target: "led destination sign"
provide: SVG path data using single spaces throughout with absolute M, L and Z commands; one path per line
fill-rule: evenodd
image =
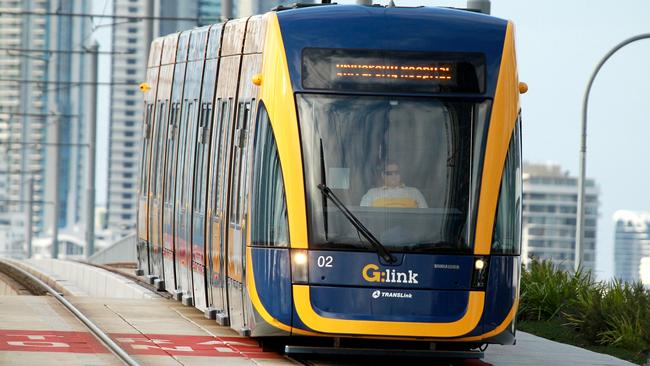
M 302 71 L 303 88 L 348 91 L 363 91 L 419 93 L 482 93 L 484 89 L 484 59 L 482 55 L 474 54 L 427 53 L 419 52 L 403 52 L 371 50 L 313 49 L 303 50 Z
M 375 78 L 404 79 L 435 80 L 442 82 L 452 82 L 453 77 L 453 73 L 451 65 L 429 66 L 379 65 L 357 64 L 336 64 L 334 69 L 336 78 L 344 79 L 345 78 Z

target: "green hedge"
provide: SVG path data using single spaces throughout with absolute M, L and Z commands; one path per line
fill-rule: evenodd
M 642 355 L 650 352 L 650 292 L 644 289 L 641 283 L 624 283 L 618 280 L 607 282 L 596 282 L 590 272 L 581 270 L 572 274 L 557 268 L 549 261 L 533 260 L 528 267 L 522 270 L 521 293 L 521 301 L 519 311 L 519 319 L 525 321 L 561 321 L 564 326 L 572 328 L 593 345 L 602 345 L 620 347 Z

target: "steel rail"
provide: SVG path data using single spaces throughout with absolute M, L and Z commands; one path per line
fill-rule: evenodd
M 51 295 L 55 298 L 62 304 L 78 319 L 118 357 L 126 364 L 130 366 L 140 366 L 138 362 L 133 359 L 127 352 L 116 343 L 104 332 L 82 313 L 72 304 L 51 287 L 35 276 L 10 262 L 2 261 L 15 269 L 23 275 L 41 286 Z

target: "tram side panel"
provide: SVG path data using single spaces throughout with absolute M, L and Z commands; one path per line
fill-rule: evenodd
M 218 262 L 213 259 L 221 257 L 219 253 L 213 253 L 214 249 L 218 250 L 219 248 L 213 248 L 211 237 L 212 233 L 211 224 L 217 211 L 217 194 L 218 184 L 217 179 L 218 169 L 222 114 L 222 100 L 218 97 L 219 61 L 221 51 L 223 23 L 211 26 L 208 38 L 208 47 L 206 53 L 206 70 L 209 63 L 215 62 L 213 99 L 212 112 L 212 118 L 208 137 L 209 145 L 205 159 L 204 176 L 205 202 L 203 239 L 205 259 L 204 258 L 206 283 L 206 302 L 207 308 L 205 313 L 207 317 L 215 317 L 223 313 L 224 308 L 219 298 L 215 299 L 212 290 L 219 280 Z
M 177 193 L 180 182 L 179 173 L 179 166 L 182 137 L 185 130 L 182 123 L 184 110 L 182 100 L 185 76 L 187 68 L 187 58 L 190 32 L 186 31 L 180 34 L 176 50 L 176 57 L 172 90 L 171 112 L 170 129 L 171 137 L 168 148 L 170 156 L 168 157 L 165 180 L 165 191 L 163 219 L 163 232 L 164 246 L 167 250 L 163 262 L 165 277 L 169 279 L 165 284 L 165 289 L 171 293 L 179 300 L 182 294 L 179 290 L 178 274 L 179 270 L 176 265 L 176 258 L 178 254 L 177 228 L 175 219 L 180 197 Z
M 178 33 L 166 36 L 163 41 L 163 49 L 161 59 L 161 67 L 159 77 L 159 87 L 158 100 L 164 103 L 165 114 L 159 126 L 160 130 L 157 142 L 159 154 L 152 160 L 156 166 L 155 174 L 153 174 L 154 183 L 150 213 L 149 233 L 150 241 L 155 253 L 152 257 L 152 267 L 153 275 L 157 277 L 157 288 L 165 288 L 165 273 L 163 264 L 165 252 L 163 236 L 163 217 L 165 182 L 169 143 L 170 139 L 170 122 L 172 118 L 172 108 L 171 97 Z
M 205 61 L 200 100 L 200 111 L 197 135 L 195 145 L 194 190 L 194 196 L 192 214 L 192 240 L 191 244 L 192 250 L 192 279 L 195 307 L 204 312 L 207 308 L 205 246 L 205 215 L 206 207 L 208 163 L 210 143 L 214 106 L 214 99 L 218 67 L 218 58 Z M 220 34 L 209 32 L 208 44 L 213 47 L 218 47 L 219 43 L 214 43 L 209 37 L 218 37 L 220 42 Z
M 243 103 L 239 94 L 239 86 L 242 81 L 240 75 L 245 32 L 248 18 L 228 22 L 224 30 L 222 57 L 222 63 L 227 58 L 234 59 L 229 64 L 232 68 L 226 70 L 227 79 L 226 83 L 230 84 L 228 97 L 233 99 L 232 106 L 233 110 L 227 135 L 228 139 L 226 147 L 230 155 L 226 163 L 230 166 L 229 175 L 225 177 L 228 186 L 227 203 L 227 209 L 223 229 L 225 229 L 227 274 L 227 288 L 230 323 L 232 328 L 243 334 L 247 334 L 243 311 L 243 284 L 241 236 L 242 222 L 242 212 L 240 204 L 239 183 L 241 172 L 241 149 L 237 147 L 243 142 L 247 119 L 250 115 L 251 102 Z M 228 58 L 224 55 L 233 55 Z
M 274 20 L 275 12 L 264 15 L 263 21 L 259 23 L 256 39 L 247 37 L 246 49 L 250 52 L 260 52 L 260 63 L 262 79 L 258 91 L 257 114 L 255 120 L 255 131 L 249 134 L 254 148 L 251 155 L 252 172 L 249 193 L 251 200 L 249 206 L 249 226 L 246 253 L 247 257 L 246 270 L 246 297 L 252 308 L 248 317 L 252 336 L 286 336 L 292 333 L 292 287 L 290 275 L 288 219 L 287 203 L 279 151 L 283 149 L 290 154 L 300 155 L 300 151 L 292 151 L 287 139 L 287 131 L 275 128 L 284 124 L 296 107 L 289 96 L 292 92 L 286 88 L 288 81 L 285 74 L 278 71 L 283 63 L 284 51 L 278 41 L 281 37 L 279 28 Z
M 193 29 L 190 36 L 190 43 L 183 98 L 184 107 L 187 112 L 182 114 L 186 119 L 186 128 L 182 152 L 183 167 L 180 171 L 181 186 L 179 187 L 181 195 L 180 209 L 177 213 L 178 227 L 177 237 L 179 241 L 179 250 L 176 262 L 180 269 L 179 274 L 179 287 L 182 292 L 182 298 L 183 304 L 190 306 L 194 303 L 191 266 L 192 262 L 192 250 L 191 246 L 192 224 L 193 187 L 195 158 L 195 151 L 198 129 L 198 122 L 200 111 L 201 82 L 203 75 L 204 60 L 208 28 Z
M 147 240 L 149 252 L 149 262 L 150 272 L 148 276 L 151 282 L 160 275 L 155 265 L 157 257 L 161 254 L 157 236 L 155 232 L 155 227 L 152 222 L 151 218 L 156 214 L 157 207 L 154 209 L 153 201 L 155 200 L 157 184 L 156 178 L 160 148 L 160 141 L 162 132 L 166 126 L 164 116 L 166 113 L 166 103 L 161 100 L 157 100 L 153 106 L 154 109 L 155 121 L 151 129 L 149 138 L 151 146 L 150 161 L 151 168 L 149 176 L 148 213 L 146 218 L 147 224 Z
M 504 164 L 495 220 L 491 252 L 490 267 L 487 282 L 485 311 L 481 321 L 486 342 L 501 344 L 514 344 L 515 337 L 516 315 L 518 304 L 521 261 L 520 256 L 521 251 L 522 195 L 521 131 L 519 120 L 515 125 L 509 144 L 506 160 Z
M 490 202 L 486 199 L 484 208 L 489 208 L 491 217 L 493 221 L 489 248 L 490 260 L 486 290 L 486 299 L 485 310 L 481 319 L 482 331 L 482 340 L 489 343 L 513 344 L 515 339 L 515 326 L 519 295 L 521 235 L 522 196 L 521 139 L 519 87 L 514 39 L 514 26 L 508 22 L 505 36 L 501 63 L 488 134 L 488 147 L 485 153 L 483 184 L 485 190 L 481 192 L 494 200 Z M 477 242 L 485 243 L 487 241 L 477 235 Z M 499 175 L 484 173 L 490 168 Z
M 227 206 L 228 182 L 230 151 L 228 144 L 230 137 L 227 133 L 231 130 L 236 84 L 232 83 L 232 78 L 228 73 L 238 69 L 239 59 L 236 55 L 234 56 L 220 57 L 216 97 L 216 104 L 217 112 L 213 132 L 210 164 L 211 164 L 209 191 L 210 213 L 208 214 L 207 239 L 207 245 L 211 263 L 210 284 L 208 291 L 211 306 L 217 310 L 217 320 L 222 325 L 230 325 L 227 287 L 226 242 L 224 223 L 226 215 Z
M 162 38 L 157 38 L 152 43 L 149 56 L 146 81 L 148 85 L 143 89 L 144 95 L 144 120 L 142 136 L 143 140 L 141 155 L 140 172 L 140 177 L 137 194 L 138 200 L 136 222 L 138 241 L 137 239 L 138 268 L 148 275 L 151 275 L 150 251 L 148 239 L 147 219 L 149 212 L 149 203 L 151 156 L 151 137 L 155 119 L 155 106 L 158 76 L 160 64 L 160 58 L 162 51 Z
M 162 247 L 160 237 L 160 227 L 158 223 L 154 218 L 158 217 L 160 209 L 159 200 L 159 192 L 162 185 L 159 177 L 159 173 L 161 169 L 164 144 L 167 133 L 167 124 L 169 109 L 169 93 L 171 89 L 171 74 L 173 71 L 173 66 L 161 66 L 159 73 L 158 86 L 158 91 L 156 99 L 156 120 L 154 127 L 151 141 L 152 147 L 149 209 L 148 222 L 148 233 L 150 253 L 151 269 L 151 275 L 156 279 L 162 278 Z
M 240 236 L 241 240 L 241 254 L 243 285 L 242 295 L 243 299 L 242 307 L 245 326 L 250 332 L 251 336 L 255 331 L 258 317 L 254 310 L 247 286 L 249 274 L 248 269 L 252 264 L 247 261 L 247 253 L 251 243 L 250 239 L 253 222 L 251 215 L 251 183 L 254 172 L 253 167 L 254 156 L 256 147 L 255 140 L 258 119 L 260 100 L 260 77 L 262 69 L 262 54 L 268 16 L 258 15 L 250 18 L 247 24 L 245 36 L 242 65 L 239 88 L 240 102 L 248 101 L 250 105 L 247 118 L 247 126 L 243 137 L 244 141 L 238 145 L 243 145 L 242 154 L 242 164 L 243 168 L 240 180 L 240 202 L 242 213 Z

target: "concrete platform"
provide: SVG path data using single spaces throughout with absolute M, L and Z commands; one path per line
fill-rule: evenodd
M 553 365 L 588 366 L 633 366 L 636 364 L 607 355 L 594 352 L 577 347 L 552 341 L 523 332 L 517 332 L 517 345 L 513 346 L 499 346 L 493 345 L 489 346 L 485 353 L 485 361 L 491 364 L 500 366 Z
M 158 295 L 143 287 L 132 280 L 97 267 L 91 266 L 76 262 L 50 259 L 32 259 L 19 262 L 25 269 L 59 287 L 66 295 L 71 296 L 114 297 L 120 298 L 149 299 L 159 299 Z
M 8 277 L 2 273 L 0 273 L 0 296 L 14 296 L 19 294 L 19 291 L 18 286 L 15 281 Z

